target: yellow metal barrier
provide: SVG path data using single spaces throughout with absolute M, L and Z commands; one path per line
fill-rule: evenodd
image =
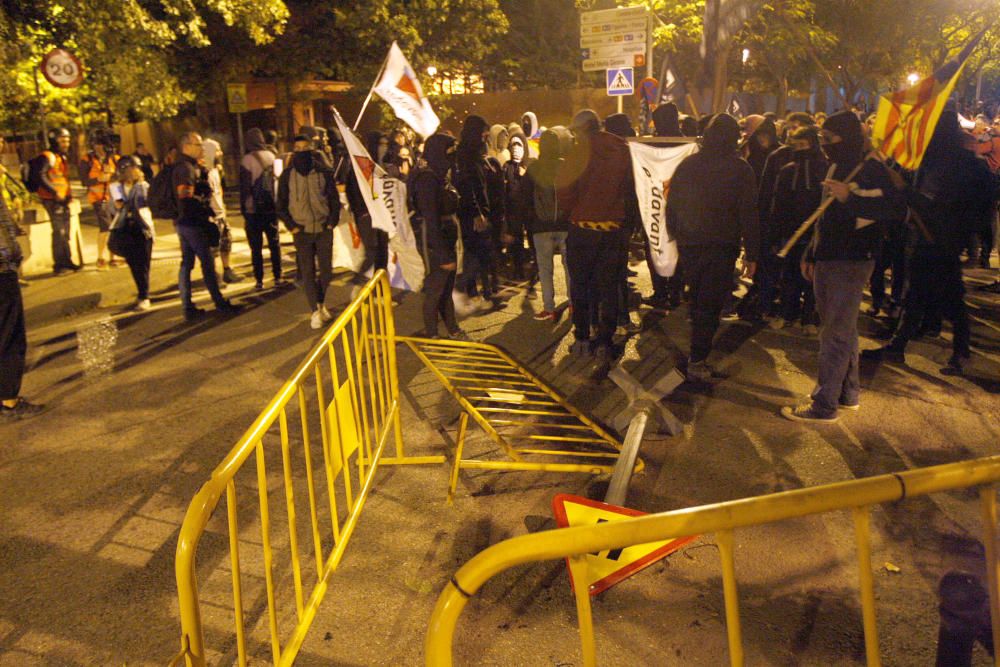
M 175 563 L 182 631 L 181 651 L 170 664 L 204 665 L 208 655 L 202 602 L 199 598 L 195 557 L 201 539 L 223 494 L 226 498 L 227 530 L 216 524 L 211 532 L 228 532 L 234 634 L 222 631 L 218 619 L 210 629 L 217 645 L 235 647 L 238 664 L 248 664 L 248 641 L 268 652 L 275 665 L 291 665 L 301 645 L 354 530 L 380 464 L 442 463 L 444 456 L 406 457 L 402 438 L 391 296 L 387 274 L 380 270 L 345 309 L 204 484 L 189 506 L 179 537 Z M 250 559 L 263 570 L 264 590 L 251 593 L 249 607 L 267 613 L 266 630 L 270 641 L 248 639 L 244 587 L 252 576 L 244 572 L 241 549 L 262 557 Z M 240 520 L 246 522 L 247 506 L 240 507 L 238 492 L 255 486 L 260 511 L 249 519 L 260 526 L 260 544 L 240 536 Z M 285 513 L 271 511 L 269 486 L 278 486 L 278 475 L 267 476 L 267 455 L 280 456 Z M 308 500 L 309 531 L 300 552 L 296 490 L 305 487 Z M 294 591 L 294 618 L 278 609 L 278 586 L 287 585 Z M 382 456 L 390 438 L 394 438 L 395 456 Z M 236 477 L 252 459 L 256 473 Z M 279 523 L 287 525 L 287 542 L 272 525 Z M 223 603 L 213 599 L 209 605 L 217 616 Z M 313 466 L 321 450 L 322 472 Z M 291 568 L 291 583 L 287 576 L 286 562 Z
M 454 462 L 447 500 L 452 503 L 460 469 L 527 470 L 558 472 L 611 473 L 622 448 L 621 442 L 564 400 L 559 394 L 497 347 L 482 343 L 409 337 L 398 337 L 399 341 L 406 343 L 460 404 L 464 410 L 460 418 Z M 470 416 L 504 452 L 509 460 L 462 459 Z M 636 473 L 644 467 L 640 458 L 635 465 Z
M 589 526 L 552 530 L 508 539 L 479 553 L 457 572 L 438 599 L 426 637 L 426 665 L 444 667 L 452 665 L 452 644 L 456 623 L 467 601 L 492 577 L 518 564 L 569 557 L 573 567 L 574 556 L 697 534 L 715 533 L 720 551 L 730 659 L 732 665 L 744 665 L 733 546 L 733 530 L 800 517 L 846 509 L 852 509 L 858 550 L 860 590 L 867 665 L 880 665 L 871 561 L 869 517 L 871 506 L 929 494 L 970 487 L 980 487 L 980 504 L 987 570 L 994 646 L 1000 646 L 1000 576 L 997 558 L 997 509 L 996 482 L 1000 480 L 1000 455 L 980 459 L 698 507 Z M 588 594 L 577 595 L 584 664 L 590 666 L 596 663 Z M 1000 666 L 1000 651 L 993 664 Z

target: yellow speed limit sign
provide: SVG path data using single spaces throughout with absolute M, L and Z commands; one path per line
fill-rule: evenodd
M 247 88 L 246 84 L 233 84 L 227 84 L 227 102 L 229 113 L 245 113 L 249 110 L 247 98 Z
M 79 86 L 82 82 L 84 77 L 82 63 L 73 53 L 61 48 L 54 48 L 44 56 L 41 66 L 42 74 L 49 83 L 60 88 L 73 88 Z

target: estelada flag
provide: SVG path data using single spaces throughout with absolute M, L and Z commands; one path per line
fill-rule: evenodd
M 942 112 L 971 53 L 985 34 L 985 30 L 969 42 L 955 58 L 947 62 L 930 76 L 910 87 L 902 89 L 880 99 L 872 134 L 873 147 L 884 155 L 895 160 L 903 169 L 916 170 L 920 165 Z
M 334 116 L 344 142 L 359 188 L 372 219 L 372 226 L 394 235 L 395 231 L 394 221 L 383 194 L 383 179 L 388 177 L 385 171 L 372 158 L 362 143 L 342 118 L 337 109 L 333 108 Z
M 384 72 L 373 90 L 393 108 L 397 117 L 404 121 L 416 132 L 426 138 L 434 133 L 440 125 L 440 121 L 423 93 L 421 85 L 414 71 L 396 42 L 394 40 L 387 57 Z

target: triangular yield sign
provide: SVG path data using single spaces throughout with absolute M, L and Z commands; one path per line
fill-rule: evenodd
M 599 594 L 696 539 L 698 535 L 631 546 L 621 549 L 586 555 L 586 582 L 591 596 Z M 553 510 L 558 527 L 590 525 L 608 521 L 617 521 L 646 515 L 647 513 L 568 494 L 558 494 L 552 499 Z M 572 586 L 576 585 L 571 571 L 570 576 Z

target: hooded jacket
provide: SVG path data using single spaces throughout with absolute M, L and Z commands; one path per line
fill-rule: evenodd
M 507 232 L 516 237 L 520 237 L 525 227 L 530 225 L 530 221 L 533 216 L 533 203 L 528 185 L 528 178 L 526 172 L 532 161 L 528 156 L 528 149 L 527 140 L 523 133 L 517 132 L 510 137 L 509 145 L 513 145 L 518 141 L 522 147 L 522 157 L 518 162 L 512 158 L 503 166 L 504 184 L 504 204 Z
M 539 140 L 539 157 L 528 165 L 525 196 L 531 203 L 531 214 L 528 224 L 529 232 L 533 234 L 549 232 L 564 232 L 568 230 L 568 213 L 559 207 L 556 191 L 556 178 L 563 161 L 562 157 L 564 144 L 568 153 L 572 143 L 571 135 L 567 127 L 557 126 L 543 132 Z
M 682 134 L 679 122 L 679 111 L 676 105 L 672 102 L 668 102 L 658 106 L 652 113 L 655 135 L 659 137 L 680 137 Z
M 454 184 L 460 196 L 459 215 L 464 227 L 478 216 L 491 217 L 490 199 L 488 194 L 486 170 L 490 167 L 486 164 L 487 147 L 481 136 L 489 129 L 486 121 L 480 116 L 470 115 L 465 120 L 456 152 L 456 159 Z
M 754 171 L 758 184 L 761 181 L 767 159 L 779 146 L 776 129 L 774 122 L 762 116 L 751 116 L 747 118 L 748 134 L 746 144 L 746 159 Z M 769 139 L 769 147 L 762 146 L 759 140 L 765 137 Z
M 241 159 L 239 175 L 241 213 L 245 216 L 256 214 L 253 199 L 253 185 L 261 176 L 266 169 L 272 169 L 276 158 L 275 154 L 267 147 L 263 133 L 259 128 L 252 128 L 245 134 L 245 146 L 246 152 Z
M 770 225 L 762 227 L 764 243 L 771 247 L 782 245 L 816 209 L 822 201 L 823 191 L 822 181 L 825 179 L 828 168 L 827 160 L 817 145 L 812 151 L 794 151 L 789 147 L 787 152 L 791 154 L 791 160 L 780 169 L 775 180 L 769 213 Z M 808 241 L 807 234 L 799 243 L 804 246 Z
M 835 165 L 832 179 L 844 181 L 860 163 L 862 168 L 850 181 L 851 193 L 845 203 L 834 201 L 818 221 L 806 258 L 812 261 L 830 261 L 834 260 L 863 261 L 873 259 L 880 250 L 883 228 L 878 222 L 902 218 L 905 213 L 905 203 L 902 195 L 892 184 L 884 166 L 880 162 L 864 157 L 865 140 L 860 121 L 851 111 L 843 111 L 832 115 L 824 122 L 823 129 L 832 132 L 841 138 L 839 142 L 825 145 L 824 150 L 830 163 Z
M 449 134 L 439 132 L 426 139 L 423 157 L 428 165 L 413 172 L 410 178 L 409 187 L 416 219 L 423 225 L 426 231 L 427 247 L 429 256 L 428 261 L 433 267 L 457 262 L 456 245 L 458 234 L 458 229 L 453 216 L 442 216 L 442 201 L 443 189 L 452 166 L 455 143 L 455 139 Z
M 306 233 L 317 234 L 336 225 L 339 221 L 340 207 L 339 195 L 334 178 L 333 171 L 322 152 L 315 150 L 293 152 L 289 165 L 282 173 L 279 179 L 276 207 L 277 216 L 290 231 L 298 229 Z
M 712 245 L 738 247 L 742 241 L 748 261 L 757 262 L 760 249 L 760 234 L 758 220 L 756 181 L 751 166 L 737 154 L 739 130 L 736 120 L 727 114 L 718 114 L 707 127 L 700 151 L 684 159 L 678 166 L 670 183 L 667 216 L 668 229 L 684 252 L 682 247 Z
M 495 124 L 489 129 L 488 152 L 489 157 L 495 158 L 502 166 L 510 159 L 509 144 L 509 140 L 512 135 L 507 128 L 502 125 Z
M 582 131 L 557 174 L 556 182 L 559 207 L 567 212 L 570 222 L 605 222 L 624 223 L 626 216 L 625 202 L 627 194 L 634 191 L 630 153 L 624 139 L 603 131 L 590 132 Z

